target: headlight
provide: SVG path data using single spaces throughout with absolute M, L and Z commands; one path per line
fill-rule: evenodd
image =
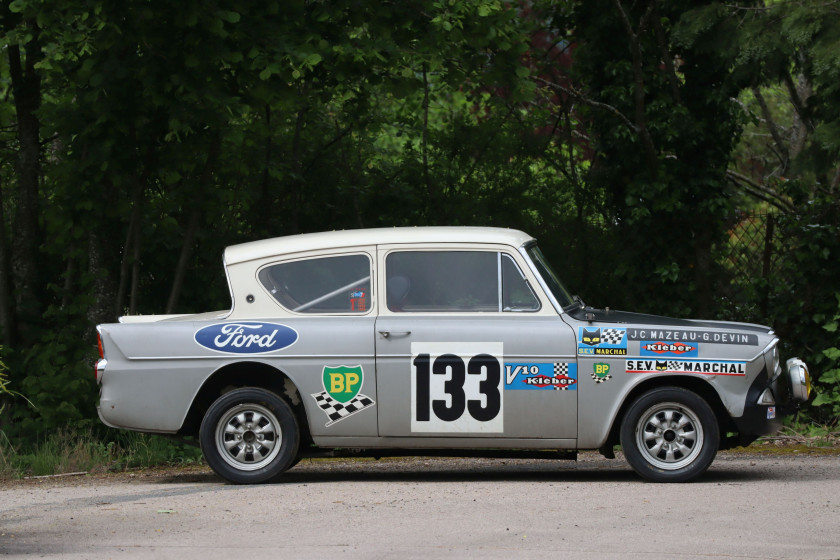
M 806 363 L 798 358 L 792 358 L 787 360 L 786 364 L 791 385 L 791 393 L 794 400 L 802 402 L 807 401 L 810 395 L 811 387 L 810 375 Z

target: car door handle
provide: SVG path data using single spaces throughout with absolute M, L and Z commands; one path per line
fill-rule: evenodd
M 386 331 L 378 331 L 380 335 L 384 338 L 388 338 L 392 336 L 407 336 L 411 334 L 411 331 L 390 331 L 384 330 Z

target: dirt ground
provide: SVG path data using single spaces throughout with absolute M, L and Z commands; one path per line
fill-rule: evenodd
M 837 450 L 751 447 L 748 452 L 721 452 L 705 477 L 691 484 L 657 484 L 642 482 L 620 457 L 610 461 L 595 453 L 582 453 L 577 461 L 431 458 L 304 460 L 275 483 L 251 486 L 228 485 L 204 466 L 147 469 L 128 472 L 32 479 L 0 483 L 0 555 L 12 557 L 212 559 L 243 555 L 321 558 L 339 555 L 344 558 L 675 558 L 840 558 L 840 454 Z

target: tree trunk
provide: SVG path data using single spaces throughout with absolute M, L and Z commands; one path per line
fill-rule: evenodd
M 4 198 L 0 187 L 0 332 L 0 340 L 4 346 L 8 347 L 13 345 L 14 341 L 13 335 L 16 329 L 12 303 L 12 282 L 8 242 L 6 235 L 5 221 L 5 213 L 3 204 Z
M 14 96 L 19 146 L 17 166 L 17 190 L 13 229 L 15 236 L 11 258 L 14 287 L 18 335 L 25 342 L 34 338 L 34 326 L 41 321 L 42 304 L 40 294 L 39 247 L 42 239 L 39 224 L 39 199 L 40 159 L 40 123 L 36 115 L 41 103 L 41 78 L 34 67 L 42 56 L 37 39 L 32 39 L 26 46 L 26 61 L 22 60 L 20 45 L 9 45 L 7 49 L 9 60 L 9 69 Z M 37 38 L 37 29 L 33 24 L 33 36 Z
M 200 223 L 201 209 L 199 205 L 194 205 L 184 237 L 182 248 L 176 268 L 172 287 L 165 311 L 168 315 L 173 313 L 178 303 L 192 254 L 193 248 Z M 204 168 L 199 181 L 199 190 L 205 192 L 209 190 L 214 166 L 219 153 L 221 140 L 219 133 L 216 133 L 211 142 Z

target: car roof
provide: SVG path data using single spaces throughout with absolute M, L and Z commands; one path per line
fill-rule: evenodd
M 302 234 L 262 240 L 230 246 L 225 251 L 225 263 L 229 265 L 273 256 L 306 251 L 388 244 L 457 243 L 475 243 L 502 244 L 518 247 L 533 239 L 530 235 L 518 230 L 492 227 L 397 227 L 387 228 L 361 229 Z

